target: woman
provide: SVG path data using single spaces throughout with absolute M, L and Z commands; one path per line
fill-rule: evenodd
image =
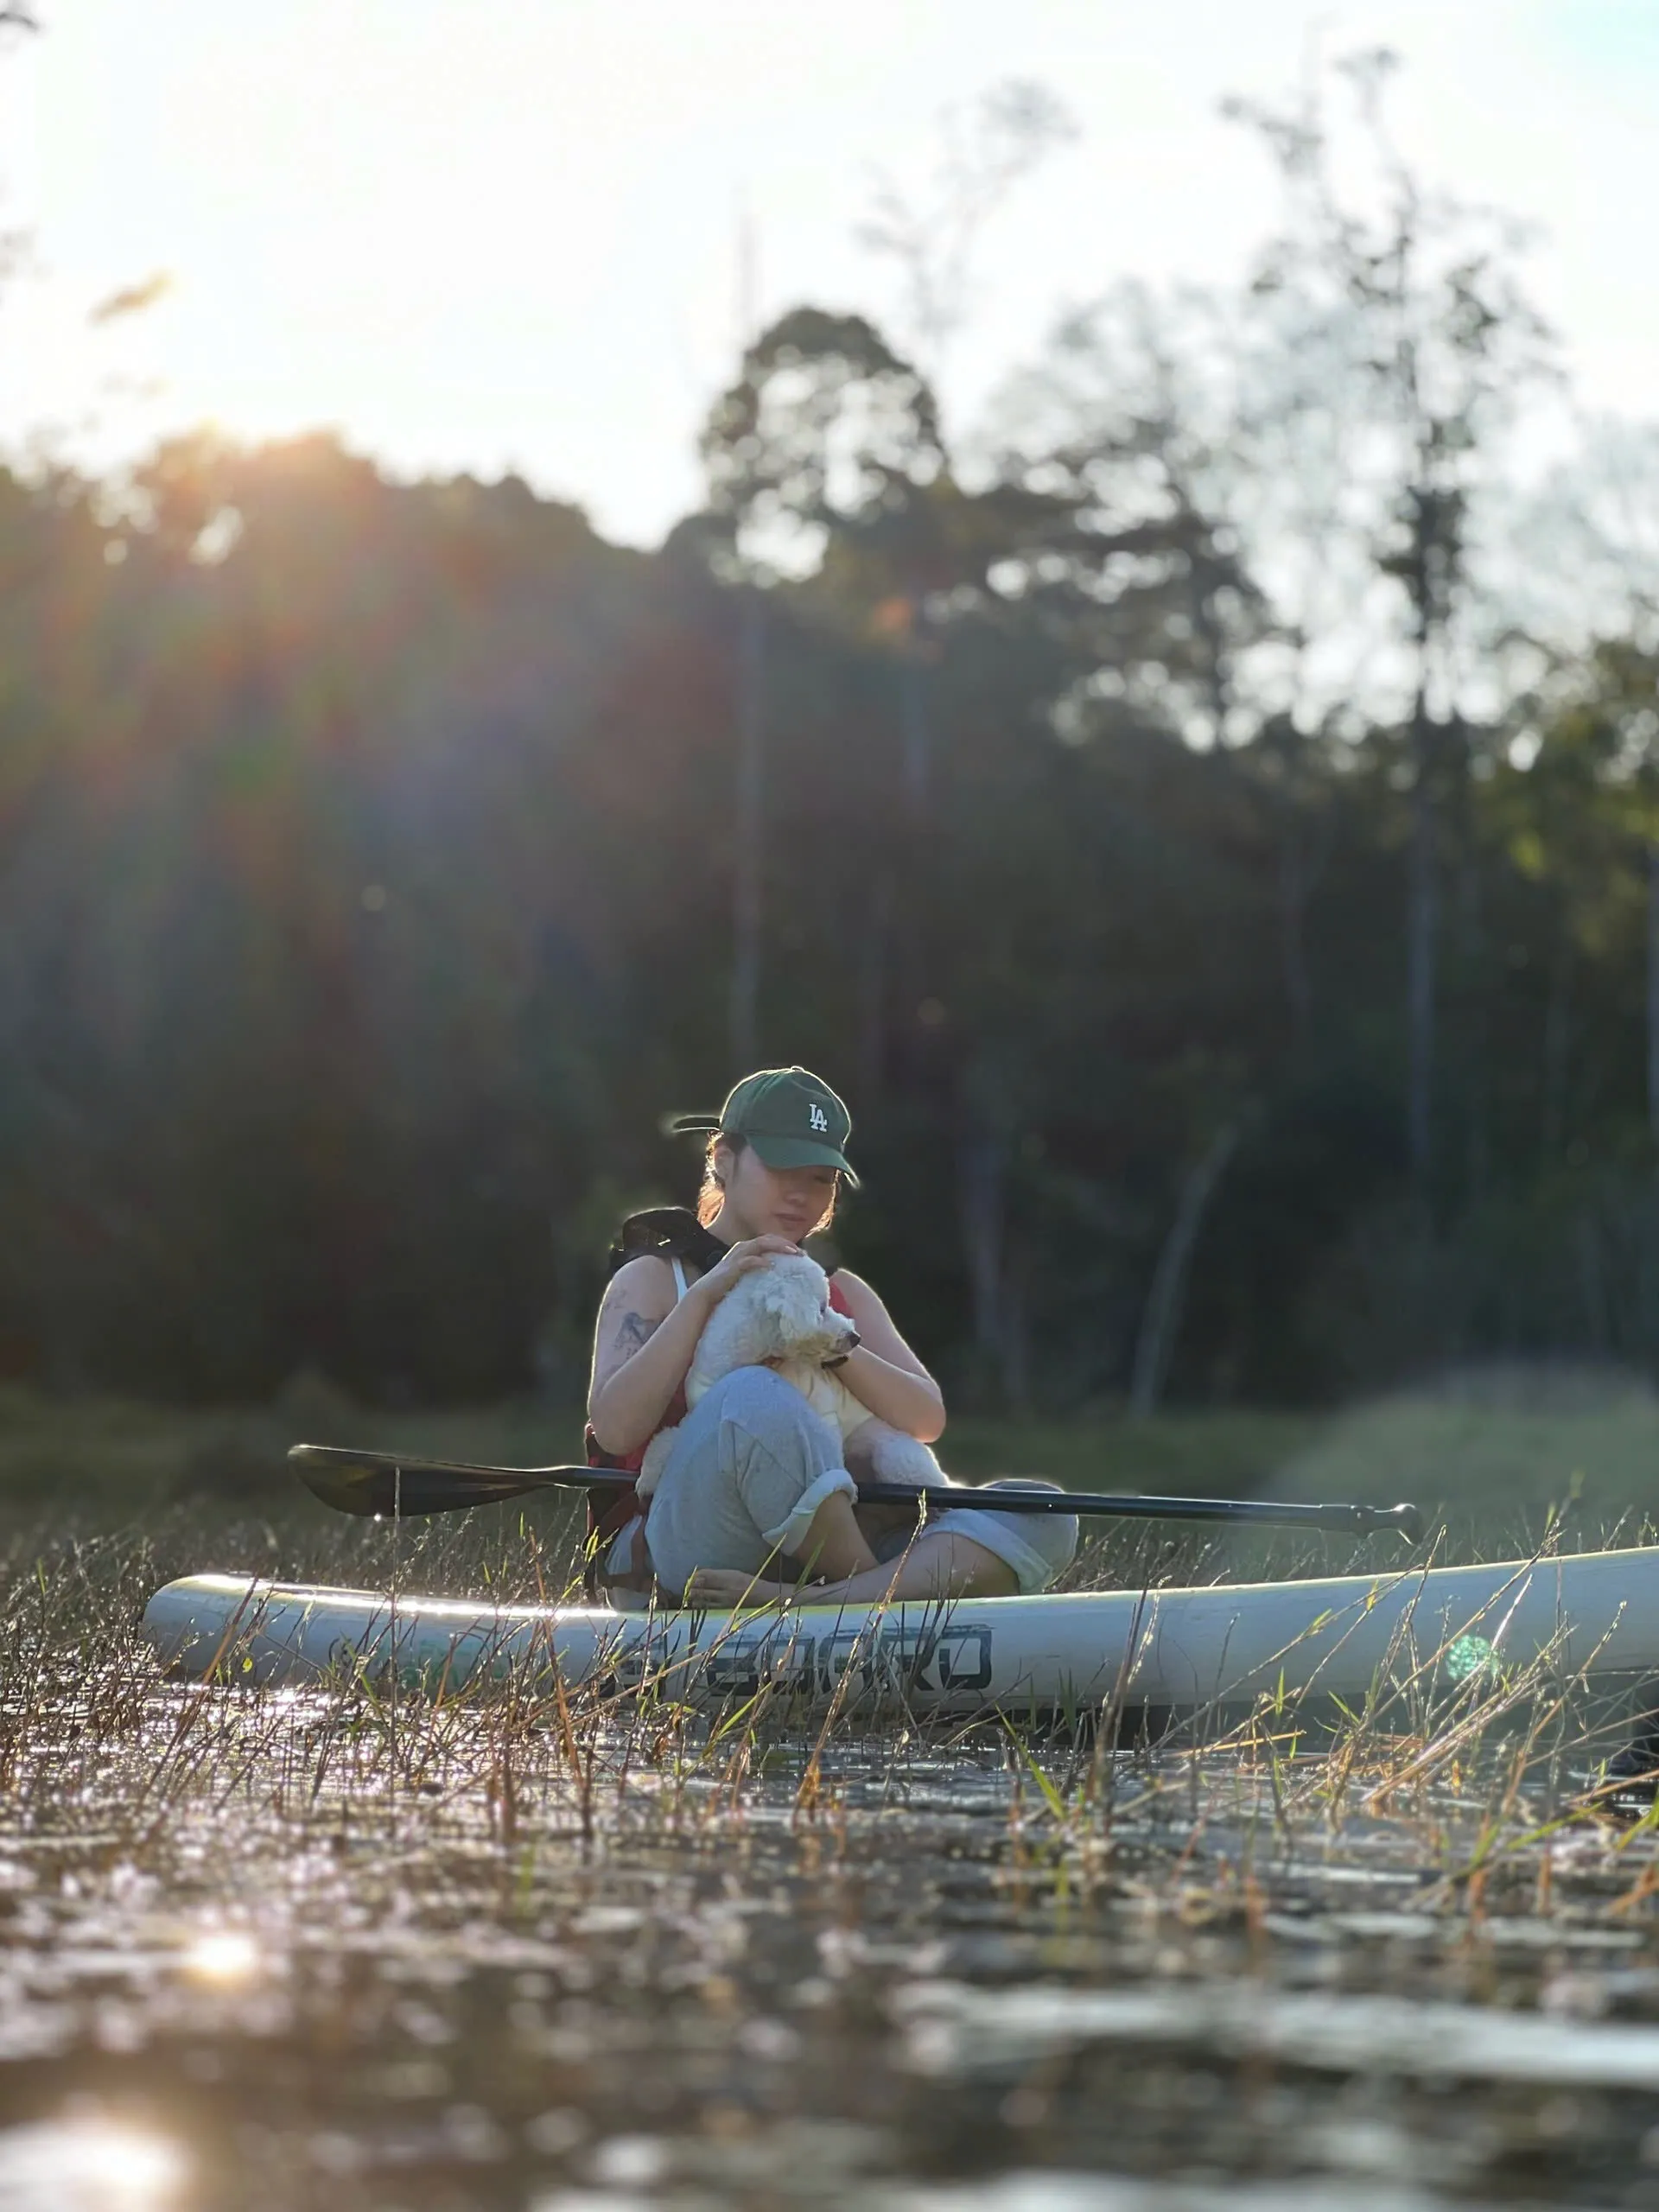
M 805 1574 L 813 1603 L 1003 1594 L 1045 1586 L 1075 1551 L 1076 1521 L 1065 1516 L 1012 1516 L 970 1508 L 938 1516 L 918 1538 L 880 1508 L 858 1510 L 856 1471 L 845 1467 L 840 1435 L 791 1386 L 764 1366 L 741 1369 L 715 1383 L 682 1421 L 683 1380 L 709 1315 L 742 1276 L 779 1253 L 793 1253 L 832 1217 L 842 1177 L 856 1183 L 843 1150 L 852 1126 L 844 1103 L 816 1075 L 794 1067 L 756 1072 L 734 1087 L 717 1117 L 686 1117 L 676 1127 L 711 1131 L 697 1217 L 712 1235 L 702 1270 L 685 1257 L 646 1255 L 626 1261 L 613 1278 L 598 1315 L 589 1410 L 591 1435 L 613 1463 L 633 1465 L 659 1428 L 681 1421 L 647 1513 L 611 1542 L 601 1573 L 615 1602 L 639 1601 L 654 1585 L 671 1601 L 722 1607 L 747 1599 L 791 1597 Z M 860 1340 L 837 1373 L 871 1414 L 929 1444 L 944 1432 L 945 1416 L 940 1388 L 898 1332 L 876 1292 L 849 1270 L 836 1272 L 831 1301 L 852 1319 Z

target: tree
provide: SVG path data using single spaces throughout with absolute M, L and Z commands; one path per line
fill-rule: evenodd
M 1361 428 L 1356 523 L 1370 541 L 1378 573 L 1397 586 L 1406 618 L 1412 819 L 1408 912 L 1408 1132 L 1414 1174 L 1426 1195 L 1432 1162 L 1442 816 L 1460 807 L 1465 686 L 1459 659 L 1473 584 L 1472 508 L 1521 396 L 1551 368 L 1550 336 L 1516 276 L 1516 226 L 1426 190 L 1397 153 L 1382 117 L 1382 92 L 1397 57 L 1379 48 L 1338 64 L 1354 96 L 1374 169 L 1370 205 L 1343 194 L 1334 174 L 1331 131 L 1317 88 L 1294 110 L 1237 101 L 1230 111 L 1257 129 L 1275 160 L 1287 191 L 1287 226 L 1258 267 L 1255 291 L 1287 311 L 1305 358 L 1319 365 L 1319 408 L 1349 411 Z
M 869 250 L 899 263 L 903 282 L 899 325 L 910 351 L 937 383 L 950 343 L 969 317 L 974 258 L 988 225 L 1016 185 L 1077 133 L 1076 123 L 1060 101 L 1039 82 L 1012 79 L 988 91 L 968 107 L 948 106 L 938 118 L 938 143 L 928 186 L 919 198 L 907 193 L 890 174 L 877 174 L 871 209 L 855 233 Z

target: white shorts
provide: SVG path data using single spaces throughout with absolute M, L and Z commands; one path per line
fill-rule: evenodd
M 969 1538 L 1004 1562 L 1017 1576 L 1020 1594 L 1031 1594 L 1046 1588 L 1074 1559 L 1079 1537 L 1077 1516 L 1056 1513 L 1005 1515 L 976 1502 L 974 1505 L 938 1511 L 931 1506 L 925 1529 Z M 975 1489 L 976 1501 L 997 1489 L 1058 1491 L 1061 1486 L 1032 1478 L 1004 1478 Z

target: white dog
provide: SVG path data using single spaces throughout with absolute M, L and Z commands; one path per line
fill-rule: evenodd
M 830 1306 L 828 1276 L 810 1257 L 779 1255 L 742 1276 L 713 1312 L 699 1339 L 685 1382 L 686 1406 L 693 1408 L 714 1382 L 741 1366 L 768 1364 L 796 1388 L 838 1430 L 849 1454 L 868 1461 L 877 1480 L 928 1487 L 944 1485 L 949 1481 L 929 1447 L 872 1415 L 826 1363 L 844 1356 L 858 1341 L 853 1322 Z M 635 1487 L 642 1497 L 652 1495 L 677 1430 L 661 1430 L 647 1447 Z

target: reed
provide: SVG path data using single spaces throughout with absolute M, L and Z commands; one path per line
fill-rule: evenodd
M 1522 1673 L 1478 1669 L 1445 1695 L 1434 1652 L 1399 1643 L 1361 1701 L 1336 1712 L 1277 1696 L 1138 1733 L 1118 1692 L 1096 1711 L 944 1720 L 899 1712 L 874 1732 L 841 1712 L 807 1725 L 773 1688 L 721 1714 L 688 1713 L 661 1681 L 627 1700 L 568 1687 L 534 1657 L 505 1683 L 409 1687 L 364 1671 L 276 1695 L 160 1681 L 135 1624 L 156 1584 L 201 1561 L 359 1585 L 548 1599 L 568 1587 L 577 1560 L 575 1515 L 545 1507 L 399 1529 L 175 1510 L 140 1529 L 14 1528 L 0 1557 L 0 1899 L 10 1905 L 11 2032 L 35 2109 L 119 2123 L 184 2146 L 200 2202 L 231 2203 L 257 2151 L 265 2204 L 518 2202 L 562 2188 L 810 2202 L 1041 2162 L 1125 2173 L 1197 2159 L 1219 2172 L 1351 2174 L 1356 2126 L 1408 2164 L 1433 2148 L 1472 2187 L 1525 2158 L 1531 2186 L 1566 2202 L 1574 2158 L 1641 2155 L 1659 2090 L 1585 2079 L 1573 2023 L 1659 2006 L 1659 1823 L 1613 1821 L 1587 1797 L 1605 1744 L 1585 1735 L 1586 1684 L 1546 1653 Z M 1458 2097 L 1440 2095 L 1387 2008 L 1415 2005 L 1439 2035 L 1486 2005 L 1559 2037 L 1571 2112 L 1516 2061 L 1464 2056 Z M 1149 1590 L 1236 1565 L 1211 1544 L 1144 1531 L 1090 1553 L 1077 1573 Z M 1381 2056 L 1310 2055 L 1296 2005 L 1313 1989 L 1345 2019 L 1374 2019 Z M 1258 1570 L 1339 1572 L 1352 1553 L 1302 1542 L 1256 1548 Z

